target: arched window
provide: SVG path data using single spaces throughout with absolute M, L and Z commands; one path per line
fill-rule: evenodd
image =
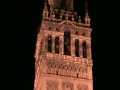
M 56 37 L 55 40 L 55 53 L 58 53 L 59 55 L 59 37 Z
M 77 40 L 79 39 L 75 40 L 75 56 L 78 57 L 79 57 L 79 40 Z
M 48 52 L 52 52 L 52 37 L 50 36 L 48 36 Z
M 83 58 L 87 58 L 87 52 L 86 41 L 83 41 Z
M 71 45 L 70 47 L 71 41 L 70 32 L 64 32 L 64 54 L 67 55 L 71 55 Z

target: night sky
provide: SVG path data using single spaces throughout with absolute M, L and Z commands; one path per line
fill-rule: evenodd
M 3 4 L 1 12 L 1 21 L 3 25 L 2 26 L 0 30 L 4 33 L 0 33 L 0 36 L 2 36 L 2 41 L 0 44 L 3 45 L 1 52 L 2 53 L 0 61 L 2 69 L 0 74 L 2 79 L 1 81 L 0 79 L 1 85 L 0 90 L 33 90 L 34 80 L 34 55 L 36 42 L 38 27 L 40 26 L 43 7 L 43 0 L 29 1 L 31 0 L 23 1 L 19 1 L 15 0 L 17 1 L 4 1 Z M 91 19 L 91 26 L 93 30 L 92 33 L 92 44 L 93 68 L 93 72 L 94 90 L 119 90 L 119 80 L 120 74 L 119 65 L 120 67 L 119 60 L 120 60 L 119 56 L 120 56 L 118 51 L 120 50 L 119 37 L 120 25 L 120 21 L 119 8 L 118 10 L 119 3 L 115 2 L 116 1 L 112 2 L 111 1 L 105 2 L 105 0 L 89 0 L 89 12 Z M 81 0 L 76 0 L 77 3 L 75 7 L 77 7 L 78 12 L 81 13 L 83 9 L 82 8 L 81 9 L 79 4 Z

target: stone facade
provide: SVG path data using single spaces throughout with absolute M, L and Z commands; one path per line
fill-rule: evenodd
M 41 25 L 40 30 L 38 34 L 36 46 L 35 59 L 35 73 L 34 90 L 93 90 L 92 68 L 93 64 L 92 62 L 91 45 L 91 33 L 92 29 L 90 27 L 90 19 L 86 11 L 85 22 L 86 23 L 81 23 L 81 17 L 79 16 L 78 15 L 76 20 L 76 14 L 72 11 L 66 11 L 62 9 L 57 8 L 57 9 L 53 8 L 51 3 L 50 8 L 50 12 L 48 9 L 46 0 L 45 0 L 43 12 L 43 16 Z M 50 0 L 52 4 L 54 0 Z M 57 11 L 59 10 L 60 12 Z

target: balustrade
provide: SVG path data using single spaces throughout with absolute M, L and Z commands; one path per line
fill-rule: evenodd
M 57 54 L 50 53 L 46 52 L 46 54 L 44 51 L 43 56 L 44 57 L 49 60 L 54 60 L 63 61 L 77 63 L 88 64 L 92 64 L 92 60 L 87 58 L 75 57 L 67 55 Z

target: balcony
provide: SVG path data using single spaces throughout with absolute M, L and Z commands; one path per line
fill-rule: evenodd
M 43 55 L 43 57 L 49 60 L 63 61 L 68 63 L 81 64 L 85 64 L 92 65 L 92 59 L 88 58 L 85 58 L 72 56 L 65 55 L 52 53 L 46 52 L 44 52 Z

